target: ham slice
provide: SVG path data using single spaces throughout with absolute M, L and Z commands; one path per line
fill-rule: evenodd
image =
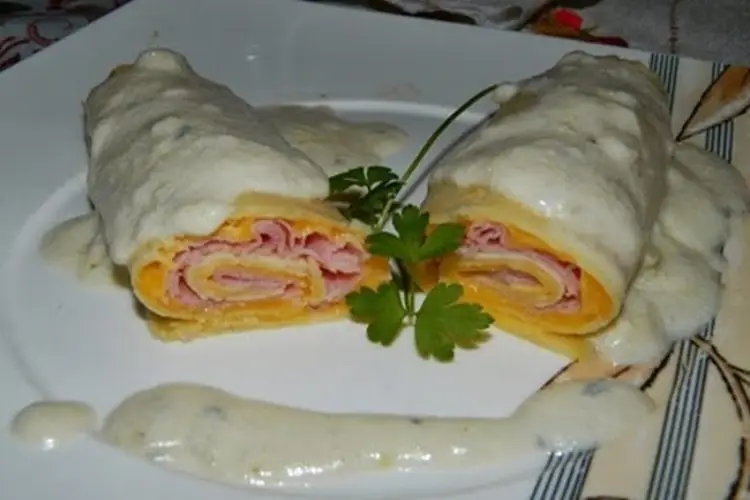
M 490 280 L 509 286 L 531 287 L 542 285 L 533 275 L 513 268 L 511 263 L 520 259 L 529 261 L 552 277 L 557 283 L 561 292 L 553 301 L 540 302 L 534 305 L 537 309 L 571 313 L 577 312 L 581 305 L 580 268 L 572 263 L 562 261 L 550 254 L 539 250 L 512 248 L 509 244 L 506 228 L 501 224 L 486 222 L 480 222 L 472 224 L 466 232 L 463 244 L 457 253 L 469 258 L 484 255 L 500 258 L 508 258 L 509 267 L 481 275 L 481 280 Z
M 354 289 L 360 280 L 363 264 L 367 256 L 364 251 L 350 244 L 337 244 L 322 234 L 315 232 L 305 235 L 297 235 L 287 222 L 277 219 L 256 221 L 253 226 L 254 239 L 246 242 L 234 242 L 218 239 L 211 240 L 194 245 L 176 255 L 174 259 L 174 270 L 170 273 L 168 294 L 174 299 L 190 306 L 212 308 L 234 299 L 218 300 L 203 296 L 191 286 L 187 277 L 191 267 L 200 265 L 209 256 L 223 253 L 239 259 L 263 256 L 293 261 L 305 260 L 312 261 L 320 272 L 325 284 L 325 295 L 319 303 L 309 305 L 317 306 L 339 300 Z M 227 296 L 241 296 L 243 301 L 273 298 L 297 299 L 302 293 L 301 285 L 294 280 L 255 275 L 249 271 L 238 271 L 234 269 L 217 269 L 211 278 L 214 282 L 227 289 Z

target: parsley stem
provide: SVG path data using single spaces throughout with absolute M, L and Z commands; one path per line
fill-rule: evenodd
M 405 187 L 409 179 L 426 155 L 432 146 L 446 129 L 462 114 L 470 107 L 497 88 L 499 84 L 494 84 L 477 93 L 467 100 L 445 119 L 426 141 L 400 179 L 402 188 Z M 387 202 L 375 226 L 376 230 L 382 230 L 389 219 L 396 199 L 395 194 Z
M 398 266 L 401 272 L 403 284 L 404 284 L 405 308 L 407 312 L 407 316 L 411 318 L 416 314 L 415 299 L 416 291 L 416 287 L 407 266 L 403 263 L 399 261 Z

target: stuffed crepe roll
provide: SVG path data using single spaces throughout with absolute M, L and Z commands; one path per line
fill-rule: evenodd
M 664 172 L 674 149 L 668 106 L 660 82 L 639 62 L 574 53 L 565 56 L 550 71 L 518 83 L 501 85 L 495 94 L 499 110 L 460 142 L 439 162 L 430 178 L 424 208 L 431 214 L 431 223 L 456 222 L 465 225 L 465 244 L 456 252 L 435 263 L 422 279 L 427 287 L 436 280 L 459 282 L 465 287 L 465 300 L 479 303 L 495 318 L 497 326 L 576 359 L 592 350 L 586 337 L 602 329 L 618 316 L 629 286 L 640 266 L 656 218 L 666 193 Z
M 349 223 L 327 202 L 328 178 L 321 168 L 292 146 L 249 105 L 227 88 L 197 75 L 183 56 L 167 50 L 154 50 L 143 53 L 133 64 L 120 67 L 90 93 L 84 105 L 89 164 L 87 181 L 89 197 L 100 217 L 100 224 L 112 261 L 128 268 L 133 293 L 147 311 L 150 330 L 161 340 L 185 340 L 222 332 L 331 319 L 346 315 L 345 294 L 363 285 L 374 286 L 390 277 L 386 260 L 369 256 L 365 250 L 366 229 Z

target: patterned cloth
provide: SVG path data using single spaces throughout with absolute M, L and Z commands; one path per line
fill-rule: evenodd
M 46 47 L 123 4 L 129 0 L 15 0 L 13 1 L 0 1 L 0 71 Z
M 699 59 L 745 65 L 750 65 L 750 3 L 746 0 L 370 0 L 369 3 L 388 2 L 409 13 L 420 13 L 439 11 L 449 12 L 469 18 L 475 24 L 489 28 L 518 29 L 521 25 L 526 30 L 542 34 L 625 45 L 651 52 L 669 53 Z M 550 7 L 543 16 L 534 16 L 545 6 Z
M 498 29 L 521 29 L 543 35 L 579 39 L 591 42 L 629 46 L 649 51 L 672 53 L 703 59 L 750 65 L 750 0 L 441 0 L 309 0 L 344 4 L 424 17 L 433 17 Z M 125 0 L 0 0 L 0 70 L 12 65 L 129 1 Z M 555 3 L 555 8 L 545 9 L 540 16 L 540 8 Z

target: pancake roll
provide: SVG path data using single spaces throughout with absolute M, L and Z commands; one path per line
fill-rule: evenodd
M 146 311 L 151 332 L 160 340 L 188 340 L 223 332 L 273 327 L 346 317 L 345 295 L 363 286 L 375 286 L 390 278 L 387 260 L 369 255 L 364 247 L 368 229 L 349 222 L 328 202 L 328 177 L 318 165 L 292 146 L 256 110 L 228 88 L 198 75 L 182 55 L 166 50 L 150 50 L 140 55 L 134 63 L 119 67 L 91 92 L 84 104 L 86 137 L 89 159 L 87 182 L 89 197 L 99 215 L 108 253 L 115 264 L 128 268 L 133 293 Z
M 657 79 L 642 63 L 611 57 L 597 57 L 575 52 L 565 56 L 546 73 L 515 83 L 501 84 L 494 95 L 499 109 L 460 141 L 438 163 L 429 178 L 427 197 L 422 207 L 431 214 L 431 225 L 452 221 L 465 227 L 464 243 L 459 250 L 432 264 L 419 276 L 425 289 L 440 281 L 463 284 L 465 301 L 480 303 L 494 318 L 498 327 L 575 359 L 587 356 L 593 350 L 589 338 L 617 319 L 631 284 L 649 248 L 650 236 L 666 194 L 666 169 L 675 148 L 665 93 Z

